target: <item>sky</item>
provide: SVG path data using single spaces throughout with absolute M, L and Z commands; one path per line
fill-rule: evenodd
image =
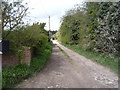
M 25 0 L 23 1 L 28 3 L 27 7 L 28 6 L 29 8 L 28 12 L 31 12 L 27 15 L 26 20 L 26 22 L 27 20 L 29 24 L 32 24 L 34 22 L 39 22 L 44 23 L 42 22 L 46 23 L 45 29 L 48 30 L 49 30 L 49 18 L 48 18 L 50 15 L 50 28 L 52 31 L 57 30 L 58 30 L 60 26 L 60 22 L 63 15 L 64 16 L 66 11 L 67 11 L 74 7 L 74 5 L 79 4 L 81 4 L 83 0 Z

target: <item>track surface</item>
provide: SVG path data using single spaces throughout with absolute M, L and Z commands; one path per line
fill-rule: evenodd
M 83 56 L 80 55 L 65 47 L 54 41 L 54 45 L 53 50 L 51 56 L 44 69 L 40 72 L 34 77 L 30 78 L 29 79 L 24 81 L 16 87 L 19 88 L 118 88 L 118 76 L 112 72 L 107 68 L 100 65 L 88 59 Z M 67 54 L 65 54 L 58 48 L 61 48 Z

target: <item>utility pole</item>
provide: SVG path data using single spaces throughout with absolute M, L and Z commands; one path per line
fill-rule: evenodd
M 2 28 L 3 30 L 2 25 L 2 10 L 3 12 L 2 3 L 0 0 L 0 40 L 2 40 Z
M 0 0 L 0 89 L 2 89 L 2 3 L 1 5 L 2 2 Z
M 49 17 L 49 41 L 51 38 L 51 36 L 50 33 L 51 35 L 50 30 L 50 15 Z
M 49 32 L 50 30 L 50 15 L 49 17 Z

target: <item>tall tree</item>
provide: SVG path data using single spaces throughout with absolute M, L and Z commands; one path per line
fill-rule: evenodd
M 3 1 L 2 4 L 2 30 L 6 30 L 5 29 L 9 30 L 9 31 L 5 36 L 3 32 L 3 39 L 4 39 L 8 36 L 10 32 L 16 28 L 18 26 L 23 23 L 22 19 L 26 16 L 28 8 L 23 5 L 22 2 L 14 2 L 8 3 L 10 2 Z

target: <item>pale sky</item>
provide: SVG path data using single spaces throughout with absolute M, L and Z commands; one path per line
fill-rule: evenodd
M 30 14 L 27 15 L 31 17 L 28 17 L 27 20 L 29 20 L 29 23 L 38 22 L 45 22 L 46 24 L 45 30 L 46 28 L 48 31 L 48 26 L 49 28 L 48 24 L 49 20 L 48 18 L 49 16 L 51 17 L 50 22 L 51 20 L 50 24 L 51 22 L 50 28 L 51 26 L 51 30 L 57 30 L 59 29 L 61 17 L 65 14 L 65 12 L 74 7 L 74 5 L 78 4 L 82 4 L 80 3 L 84 0 L 25 0 L 23 1 L 28 3 L 28 5 Z

